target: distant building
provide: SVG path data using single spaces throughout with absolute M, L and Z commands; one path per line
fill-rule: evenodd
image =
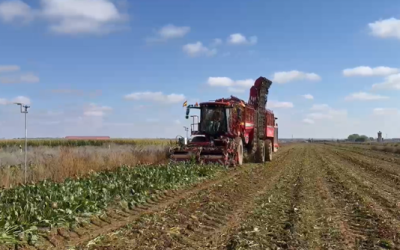
M 66 136 L 65 139 L 70 140 L 110 140 L 110 137 L 108 136 Z
M 378 137 L 377 141 L 380 142 L 384 141 L 382 139 L 382 133 L 380 130 L 378 133 Z

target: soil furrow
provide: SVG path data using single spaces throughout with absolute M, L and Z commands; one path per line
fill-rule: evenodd
M 363 170 L 362 166 L 355 164 L 349 164 L 346 158 L 337 158 L 337 154 L 335 157 L 334 163 L 336 167 L 347 174 L 347 178 L 362 189 L 365 193 L 379 202 L 396 216 L 400 219 L 400 211 L 397 210 L 400 206 L 399 202 L 400 198 L 400 188 L 394 187 L 379 175 L 374 175 L 370 173 Z
M 263 194 L 257 202 L 254 210 L 243 220 L 243 224 L 232 237 L 228 249 L 341 249 L 337 247 L 341 244 L 340 228 L 333 218 L 336 218 L 331 209 L 331 203 L 328 202 L 326 196 L 315 182 L 316 180 L 321 179 L 319 169 L 315 167 L 320 165 L 316 160 L 314 150 L 311 146 L 301 153 L 302 158 L 293 160 L 291 165 L 287 167 L 284 175 L 275 186 L 274 188 Z
M 188 249 L 185 247 L 191 247 L 197 249 L 213 249 L 223 244 L 230 228 L 234 228 L 240 220 L 242 214 L 251 204 L 258 192 L 278 179 L 280 175 L 284 170 L 282 166 L 289 163 L 292 158 L 301 156 L 297 151 L 293 153 L 289 150 L 289 154 L 282 157 L 276 157 L 274 162 L 247 169 L 235 177 L 224 181 L 201 191 L 187 199 L 183 199 L 169 206 L 161 212 L 149 214 L 141 217 L 141 220 L 135 223 L 136 231 L 127 229 L 123 230 L 117 235 L 119 243 L 115 249 L 144 249 L 151 246 L 154 249 Z M 115 238 L 108 235 L 101 243 L 95 245 L 95 249 L 107 249 L 109 242 L 115 242 Z
M 167 194 L 165 198 L 154 204 L 144 204 L 133 210 L 125 209 L 108 209 L 110 213 L 118 214 L 121 217 L 117 220 L 109 217 L 111 224 L 103 223 L 99 228 L 98 223 L 81 225 L 78 229 L 81 236 L 68 240 L 61 236 L 56 231 L 47 237 L 52 239 L 52 244 L 48 240 L 40 242 L 39 249 L 64 249 L 68 247 L 78 245 L 96 238 L 100 236 L 116 230 L 140 218 L 143 214 L 147 214 L 161 210 L 168 206 L 177 202 L 182 199 L 186 198 L 203 190 L 238 176 L 242 173 L 254 167 L 250 165 L 240 168 L 234 169 L 226 173 L 224 177 L 214 179 L 193 185 L 193 187 L 181 190 L 174 190 L 166 191 Z M 284 149 L 276 156 L 277 160 L 285 158 L 290 152 L 290 148 Z
M 386 161 L 383 161 L 376 157 L 368 157 L 368 156 L 355 153 L 338 148 L 332 147 L 328 149 L 332 151 L 351 162 L 358 164 L 362 166 L 367 170 L 383 176 L 385 178 L 391 179 L 398 185 L 400 185 L 400 168 L 397 164 L 393 164 Z
M 378 159 L 382 161 L 388 162 L 392 164 L 400 165 L 400 155 L 397 153 L 392 153 L 374 150 L 363 147 L 352 146 L 338 145 L 334 145 L 330 144 L 330 146 L 337 148 L 343 149 L 349 152 L 355 153 L 364 156 L 375 159 Z
M 399 244 L 398 239 L 398 233 L 396 229 L 379 214 L 378 214 L 370 203 L 364 199 L 363 191 L 352 183 L 351 180 L 344 170 L 339 168 L 335 161 L 334 155 L 328 153 L 324 151 L 319 154 L 323 163 L 323 168 L 326 173 L 327 180 L 326 182 L 330 192 L 335 201 L 336 208 L 342 212 L 344 228 L 349 233 L 350 237 L 346 237 L 351 241 L 348 243 L 359 249 L 380 249 L 385 246 L 390 245 Z
M 50 240 L 58 247 L 49 245 L 49 249 L 64 249 L 68 244 L 79 249 L 222 249 L 229 250 L 254 249 L 400 249 L 400 185 L 396 180 L 400 172 L 397 163 L 389 162 L 387 156 L 376 152 L 370 155 L 359 150 L 332 145 L 310 144 L 292 144 L 282 148 L 271 163 L 245 165 L 227 174 L 185 190 L 170 192 L 132 210 L 118 211 L 108 211 L 106 216 L 93 220 L 93 224 L 75 228 L 73 233 L 63 230 L 57 230 Z
M 400 208 L 400 183 L 389 181 L 385 174 L 378 174 L 374 171 L 368 171 L 365 166 L 366 163 L 359 159 L 349 160 L 348 156 L 341 154 L 337 154 L 336 151 L 332 151 L 329 148 L 329 151 L 339 157 L 341 158 L 335 161 L 339 161 L 338 166 L 346 166 L 345 171 L 351 169 L 351 171 L 346 171 L 351 174 L 352 178 L 359 183 L 359 185 L 369 190 L 370 194 L 377 193 L 377 199 L 385 199 L 389 202 L 394 203 L 390 207 L 396 208 L 396 207 Z M 389 180 L 393 178 L 391 176 Z

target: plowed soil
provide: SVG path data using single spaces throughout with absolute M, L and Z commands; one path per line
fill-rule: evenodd
M 400 249 L 400 159 L 380 153 L 347 148 L 333 145 L 313 144 L 299 144 L 285 147 L 275 154 L 272 162 L 264 164 L 247 164 L 221 178 L 163 198 L 135 211 L 127 212 L 124 216 L 130 219 L 113 219 L 95 227 L 98 233 L 70 240 L 69 245 L 75 245 L 77 249 L 231 249 Z

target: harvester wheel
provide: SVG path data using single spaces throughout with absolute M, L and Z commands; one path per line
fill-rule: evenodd
M 237 163 L 239 166 L 243 164 L 243 157 L 244 151 L 243 146 L 243 142 L 241 137 L 237 137 L 235 140 L 237 147 L 238 161 Z
M 257 149 L 255 157 L 256 163 L 264 163 L 265 161 L 265 146 L 264 141 L 259 140 L 258 145 L 256 144 L 257 145 Z
M 266 161 L 272 161 L 273 148 L 271 140 L 266 140 L 266 156 L 265 154 Z

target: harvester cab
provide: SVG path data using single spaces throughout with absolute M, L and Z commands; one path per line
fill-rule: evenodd
M 272 161 L 272 152 L 276 151 L 278 146 L 277 139 L 277 128 L 274 115 L 272 111 L 266 109 L 268 90 L 272 83 L 272 81 L 260 76 L 250 90 L 249 102 L 247 103 L 237 97 L 223 98 L 213 101 L 200 103 L 200 105 L 188 105 L 186 108 L 186 119 L 189 119 L 191 109 L 196 109 L 200 111 L 200 116 L 192 115 L 193 119 L 191 126 L 191 133 L 192 139 L 186 144 L 181 143 L 176 147 L 170 149 L 171 160 L 176 161 L 182 161 L 195 160 L 199 163 L 205 163 L 212 162 L 227 165 L 241 165 L 243 162 L 244 152 L 253 155 L 256 162 Z

